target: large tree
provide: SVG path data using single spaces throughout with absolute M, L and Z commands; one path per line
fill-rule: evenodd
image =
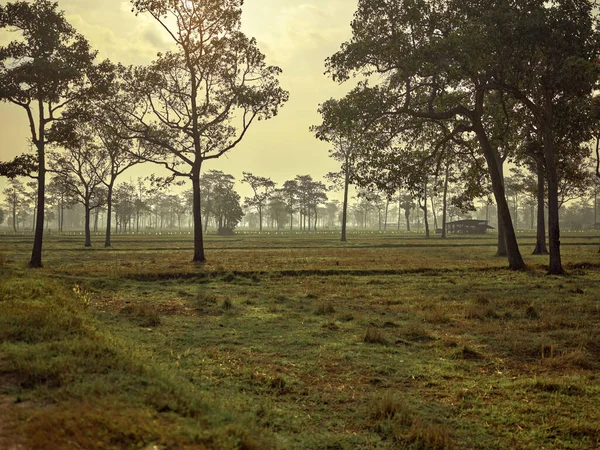
M 489 55 L 486 41 L 479 39 L 481 26 L 464 11 L 465 6 L 457 0 L 445 0 L 433 2 L 398 0 L 360 0 L 353 24 L 353 37 L 334 55 L 327 60 L 328 71 L 336 81 L 344 81 L 354 74 L 360 74 L 366 77 L 348 96 L 355 104 L 356 117 L 370 116 L 371 126 L 379 120 L 397 119 L 397 129 L 405 128 L 412 120 L 441 123 L 449 129 L 449 136 L 457 136 L 463 133 L 474 133 L 478 140 L 481 154 L 485 157 L 499 213 L 500 228 L 504 233 L 509 268 L 522 269 L 525 265 L 519 250 L 504 192 L 502 168 L 504 140 L 494 139 L 499 127 L 495 125 L 501 122 L 497 107 L 490 109 L 489 104 L 497 105 L 501 99 L 493 98 L 486 84 L 488 71 L 499 63 Z M 375 87 L 368 84 L 375 73 L 380 83 Z M 485 10 L 483 3 L 479 6 Z
M 134 0 L 134 9 L 140 13 L 146 13 L 153 17 L 173 42 L 175 50 L 160 54 L 150 66 L 125 70 L 123 86 L 127 94 L 125 101 L 127 106 L 117 105 L 128 131 L 127 137 L 140 139 L 156 148 L 159 157 L 147 159 L 162 165 L 172 172 L 173 177 L 184 177 L 192 181 L 194 230 L 194 262 L 205 262 L 201 211 L 200 176 L 204 162 L 218 158 L 238 145 L 255 121 L 273 117 L 289 96 L 280 86 L 277 79 L 281 71 L 278 67 L 268 66 L 254 39 L 247 38 L 240 30 L 241 0 Z
M 589 0 L 558 0 L 550 2 L 539 0 L 526 2 L 502 2 L 484 13 L 478 12 L 472 16 L 482 18 L 482 37 L 490 43 L 490 51 L 498 63 L 495 70 L 491 71 L 487 83 L 489 87 L 509 94 L 529 112 L 540 139 L 547 185 L 549 248 L 550 255 L 549 270 L 551 274 L 563 273 L 560 251 L 560 234 L 559 219 L 561 174 L 566 165 L 560 163 L 573 158 L 573 152 L 577 153 L 579 144 L 589 139 L 586 112 L 589 108 L 593 90 L 598 78 L 597 60 L 600 55 L 600 39 L 598 25 L 598 12 L 594 8 L 596 2 Z
M 59 4 L 45 0 L 36 0 L 32 2 L 19 1 L 0 6 L 0 28 L 18 32 L 18 38 L 4 46 L 0 47 L 0 101 L 6 101 L 20 107 L 25 111 L 28 121 L 31 140 L 35 148 L 37 157 L 37 212 L 34 241 L 29 267 L 41 267 L 45 204 L 46 158 L 46 145 L 55 140 L 50 131 L 53 122 L 59 120 L 63 108 L 75 100 L 88 95 L 95 75 L 92 71 L 95 54 L 84 37 L 77 33 L 71 25 L 65 20 L 63 12 L 57 10 Z

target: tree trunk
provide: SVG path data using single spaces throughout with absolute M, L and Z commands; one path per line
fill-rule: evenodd
M 536 246 L 533 252 L 534 255 L 539 255 L 541 254 L 545 255 L 549 253 L 546 246 L 545 213 L 545 196 L 544 198 L 545 178 L 544 167 L 541 161 L 537 161 L 537 179 L 538 183 L 537 190 L 537 223 Z
M 409 232 L 411 231 L 410 224 L 410 208 L 407 208 L 403 211 L 405 211 L 405 216 L 407 228 L 407 232 Z
M 259 232 L 262 232 L 262 207 L 260 204 L 258 208 L 259 216 Z
M 480 116 L 474 118 L 474 130 L 477 136 L 483 151 L 488 167 L 498 211 L 499 245 L 504 243 L 509 264 L 509 268 L 513 270 L 523 270 L 526 266 L 520 252 L 510 215 L 509 209 L 504 189 L 501 167 L 497 150 L 493 149 L 489 141 L 481 120 Z M 484 92 L 478 92 L 478 101 L 482 106 Z
M 434 221 L 434 232 L 437 232 L 438 227 L 436 211 L 435 210 L 434 196 L 430 197 L 432 210 L 432 213 Z
M 402 210 L 401 205 L 401 194 L 399 189 L 398 194 L 398 206 L 397 231 L 398 233 L 400 230 L 400 226 Z
M 45 158 L 45 148 L 44 143 L 45 137 L 43 120 L 40 120 L 40 132 L 38 136 L 37 153 L 38 151 L 38 180 L 37 203 L 36 226 L 34 236 L 34 240 L 31 258 L 29 263 L 29 267 L 34 268 L 38 268 L 42 267 L 42 252 L 44 224 L 45 196 L 45 181 L 46 177 Z M 39 118 L 43 119 L 43 106 L 40 101 L 41 109 Z
M 63 231 L 64 221 L 64 199 L 65 198 L 61 197 L 60 208 L 60 215 L 59 230 L 62 234 Z
M 15 235 L 17 232 L 17 207 L 16 192 L 13 188 L 12 210 L 12 216 L 13 228 Z
M 200 168 L 198 171 L 192 175 L 193 205 L 194 233 L 194 253 L 193 262 L 199 262 L 201 263 L 206 261 L 204 252 L 203 239 L 203 234 L 201 210 L 200 183 Z
M 341 232 L 341 242 L 347 242 L 347 212 L 348 206 L 349 184 L 349 174 L 347 170 L 345 174 L 344 187 L 344 195 L 343 202 Z
M 388 215 L 389 203 L 390 203 L 388 199 L 386 202 L 384 220 L 384 232 L 387 231 L 387 225 Z
M 443 199 L 442 222 L 442 227 L 441 238 L 446 240 L 447 236 L 446 226 L 447 220 L 447 197 L 449 181 L 449 169 L 450 165 L 448 163 L 446 166 L 443 193 Z
M 558 275 L 564 273 L 561 260 L 560 247 L 559 210 L 558 187 L 558 178 L 555 161 L 553 134 L 549 127 L 550 120 L 548 120 L 544 132 L 544 151 L 546 174 L 548 193 L 548 225 L 550 262 L 549 263 L 549 274 L 554 274 Z M 547 113 L 546 117 L 551 117 L 551 106 L 547 105 L 546 109 Z
M 114 183 L 111 181 L 107 187 L 107 204 L 106 225 L 105 242 L 104 247 L 111 247 L 111 233 L 112 211 L 112 207 L 113 185 Z
M 427 181 L 424 186 L 423 199 L 423 204 L 421 207 L 423 211 L 424 222 L 425 232 L 426 238 L 430 238 L 429 224 L 428 219 L 428 209 L 427 205 L 428 201 L 427 192 Z
M 85 247 L 90 247 L 92 246 L 91 242 L 90 219 L 91 212 L 89 202 L 90 201 L 86 199 L 84 206 L 85 220 L 84 224 L 85 238 Z
M 98 231 L 98 226 L 100 210 L 100 207 L 98 206 L 95 211 L 94 216 L 94 232 L 97 233 Z

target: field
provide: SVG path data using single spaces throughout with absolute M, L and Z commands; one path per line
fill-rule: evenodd
M 29 236 L 0 235 L 0 448 L 27 449 L 366 449 L 504 449 L 596 448 L 600 446 L 600 261 L 598 234 L 567 233 L 561 238 L 566 276 L 546 276 L 547 257 L 531 256 L 534 236 L 522 234 L 519 241 L 529 269 L 519 273 L 506 270 L 506 259 L 495 257 L 495 237 L 427 239 L 415 234 L 386 235 L 376 234 L 350 235 L 350 243 L 340 244 L 337 235 L 270 234 L 207 238 L 207 264 L 192 265 L 189 235 L 115 236 L 112 249 L 104 249 L 99 236 L 90 250 L 83 247 L 82 236 L 49 236 L 45 242 L 44 269 L 26 269 L 31 244 Z

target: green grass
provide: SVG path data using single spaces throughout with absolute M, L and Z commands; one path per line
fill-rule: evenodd
M 600 445 L 599 385 L 600 345 L 596 339 L 600 328 L 600 259 L 597 235 L 576 233 L 563 236 L 563 260 L 569 274 L 562 277 L 546 275 L 547 257 L 529 256 L 534 236 L 519 236 L 528 271 L 510 272 L 504 259 L 494 257 L 494 237 L 425 239 L 417 235 L 354 235 L 348 244 L 339 243 L 336 235 L 257 235 L 207 239 L 208 264 L 192 265 L 189 236 L 116 236 L 112 249 L 103 249 L 99 239 L 91 249 L 84 249 L 79 236 L 50 236 L 45 245 L 44 270 L 26 270 L 30 242 L 25 237 L 0 236 L 0 338 L 0 386 L 0 415 L 8 418 L 0 431 L 0 448 L 7 438 L 28 448 L 143 448 L 153 445 L 175 448 L 285 448 L 296 449 L 593 448 Z

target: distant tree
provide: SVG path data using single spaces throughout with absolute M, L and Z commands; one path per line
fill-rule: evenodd
M 103 115 L 101 109 L 100 113 L 94 114 L 90 128 L 101 145 L 102 158 L 98 160 L 99 166 L 95 168 L 101 182 L 106 187 L 106 218 L 105 247 L 111 247 L 112 195 L 116 181 L 125 171 L 144 161 L 154 153 L 154 148 L 150 146 L 143 146 L 140 141 L 135 141 L 120 138 L 126 131 L 118 132 L 120 124 L 116 118 L 105 110 Z
M 284 192 L 281 190 L 275 190 L 273 194 L 270 198 L 268 204 L 268 213 L 271 219 L 271 221 L 276 223 L 276 227 L 278 231 L 286 224 L 288 219 L 287 212 L 287 199 Z
M 115 186 L 113 193 L 113 207 L 115 215 L 115 231 L 119 230 L 127 232 L 128 227 L 130 232 L 136 209 L 137 190 L 135 184 L 128 182 L 124 182 Z
M 3 222 L 4 224 L 5 215 L 4 210 L 0 209 L 0 226 Z
M 12 218 L 12 226 L 15 233 L 18 231 L 18 224 L 19 222 L 18 217 L 20 214 L 25 201 L 23 191 L 24 193 L 25 188 L 22 182 L 17 179 L 13 178 L 8 180 L 8 186 L 4 189 L 3 193 L 5 197 L 4 201 L 8 211 L 9 211 Z
M 106 200 L 106 192 L 103 188 L 98 168 L 102 165 L 107 163 L 101 150 L 90 137 L 79 136 L 77 140 L 72 142 L 61 152 L 54 151 L 50 155 L 51 164 L 50 169 L 59 180 L 58 182 L 65 186 L 71 196 L 84 207 L 84 213 L 85 247 L 91 247 L 91 212 L 105 204 Z M 103 171 L 107 170 L 106 165 Z
M 236 179 L 231 175 L 218 170 L 208 170 L 201 179 L 200 187 L 201 191 L 202 207 L 202 212 L 205 222 L 204 227 L 204 231 L 207 232 L 210 217 L 214 216 L 216 221 L 219 221 L 216 217 L 217 211 L 220 207 L 218 204 L 220 195 L 227 191 L 232 190 Z
M 306 219 L 308 219 L 308 230 L 311 231 L 311 223 L 316 231 L 317 223 L 318 207 L 327 201 L 326 188 L 325 184 L 319 181 L 314 181 L 311 175 L 298 175 L 295 179 L 298 189 L 298 198 L 301 216 L 301 220 L 300 221 L 302 229 L 306 230 Z M 310 221 L 314 216 L 314 221 Z
M 355 165 L 358 157 L 357 150 L 361 137 L 360 124 L 355 121 L 347 110 L 347 106 L 345 100 L 330 99 L 319 107 L 319 112 L 323 118 L 323 124 L 311 127 L 311 131 L 315 133 L 316 137 L 333 145 L 329 152 L 330 157 L 341 163 L 340 171 L 327 174 L 327 179 L 336 187 L 341 187 L 343 191 L 342 216 L 341 223 L 341 242 L 347 242 L 347 236 L 346 232 L 349 189 L 355 173 Z
M 83 36 L 79 35 L 65 19 L 63 13 L 57 10 L 59 4 L 44 0 L 35 0 L 34 2 L 16 1 L 0 7 L 0 28 L 18 32 L 18 38 L 0 49 L 0 101 L 7 101 L 24 109 L 28 120 L 31 140 L 36 150 L 36 162 L 38 186 L 37 193 L 37 214 L 34 241 L 29 267 L 42 267 L 42 247 L 44 223 L 46 172 L 46 145 L 57 140 L 51 131 L 52 124 L 60 118 L 60 112 L 74 100 L 89 95 L 99 73 L 94 66 L 95 52 L 91 51 L 88 43 Z
M 330 200 L 325 205 L 325 211 L 327 218 L 329 228 L 330 227 L 334 227 L 338 223 L 342 222 L 342 217 L 340 217 L 340 213 L 341 209 L 340 202 L 336 200 Z
M 192 181 L 194 232 L 194 262 L 205 262 L 201 211 L 200 176 L 204 162 L 218 158 L 238 145 L 256 120 L 268 119 L 275 116 L 288 97 L 288 93 L 279 87 L 277 78 L 281 71 L 278 67 L 268 66 L 254 39 L 247 38 L 240 30 L 241 0 L 200 1 L 194 0 L 133 0 L 134 8 L 138 13 L 147 13 L 158 22 L 175 45 L 175 51 L 162 54 L 148 67 L 132 68 L 124 72 L 123 85 L 126 95 L 124 102 L 117 103 L 114 109 L 123 118 L 122 122 L 128 129 L 127 138 L 139 139 L 154 147 L 157 152 L 157 157 L 146 159 L 162 165 L 171 171 L 173 177 L 184 177 Z
M 68 186 L 64 182 L 62 178 L 54 176 L 49 183 L 46 190 L 51 201 L 57 208 L 56 221 L 57 219 L 57 227 L 59 232 L 63 232 L 64 222 L 64 213 L 66 209 L 69 209 L 77 203 L 77 200 L 72 196 Z
M 213 194 L 213 212 L 216 221 L 218 234 L 223 235 L 231 235 L 243 216 L 243 211 L 240 202 L 240 196 L 234 189 L 234 180 L 233 176 L 225 174 L 221 182 L 216 185 Z
M 297 211 L 298 205 L 298 199 L 299 195 L 298 188 L 298 184 L 297 180 L 288 180 L 283 183 L 283 185 L 280 190 L 282 199 L 284 199 L 287 211 L 289 215 L 290 231 L 293 230 L 293 214 Z
M 245 198 L 245 203 L 247 206 L 256 208 L 259 215 L 259 231 L 262 232 L 263 214 L 263 210 L 266 206 L 275 189 L 276 185 L 270 178 L 253 175 L 252 173 L 247 172 L 243 172 L 242 182 L 249 184 L 252 189 L 254 196 Z

